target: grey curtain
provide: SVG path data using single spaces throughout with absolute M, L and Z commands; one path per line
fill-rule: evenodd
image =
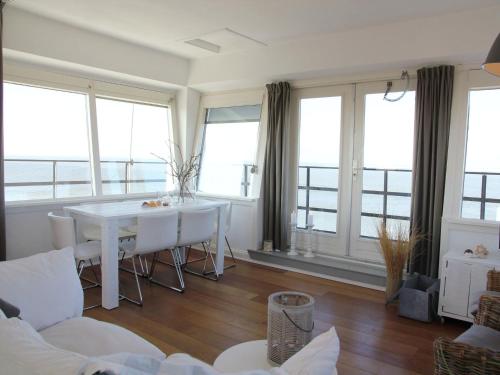
M 441 222 L 443 206 L 451 111 L 454 75 L 454 66 L 439 66 L 420 69 L 417 73 L 418 77 L 416 95 L 414 156 L 413 169 L 413 197 L 411 217 L 411 225 L 422 237 L 417 244 L 410 263 L 410 272 L 416 272 L 437 278 L 438 273 L 440 242 Z
M 263 176 L 263 203 L 264 225 L 263 232 L 264 240 L 272 240 L 275 249 L 285 250 L 287 245 L 287 220 L 286 216 L 287 212 L 286 207 L 287 197 L 286 190 L 287 186 L 286 176 L 288 168 L 287 163 L 287 140 L 289 132 L 290 86 L 288 82 L 280 82 L 266 85 L 268 100 L 268 125 Z
M 2 44 L 3 36 L 3 10 L 5 3 L 1 0 L 0 7 L 0 261 L 6 260 L 6 243 L 5 220 L 5 207 L 4 184 L 4 164 L 3 119 L 3 42 Z

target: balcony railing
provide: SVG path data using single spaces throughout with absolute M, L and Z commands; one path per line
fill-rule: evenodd
M 365 174 L 365 181 L 363 185 L 371 188 L 362 189 L 362 195 L 382 196 L 382 206 L 380 210 L 371 210 L 376 212 L 370 212 L 362 207 L 361 216 L 367 217 L 380 218 L 385 225 L 388 220 L 401 220 L 409 222 L 410 217 L 403 213 L 399 214 L 389 213 L 389 206 L 388 202 L 391 197 L 406 197 L 411 198 L 411 193 L 404 191 L 406 190 L 411 191 L 411 170 L 405 169 L 386 169 L 364 168 L 364 172 L 377 172 L 383 174 L 383 182 L 380 188 L 374 187 L 374 181 L 367 181 L 367 174 Z M 310 212 L 319 212 L 338 213 L 336 208 L 319 207 L 311 205 L 311 192 L 316 191 L 338 192 L 337 181 L 324 181 L 319 182 L 316 176 L 316 182 L 313 183 L 311 176 L 314 170 L 329 170 L 338 171 L 338 167 L 299 165 L 299 171 L 305 173 L 300 180 L 298 187 L 299 191 L 305 191 L 305 198 L 301 198 L 302 204 L 298 204 L 298 209 L 305 212 L 305 218 L 304 225 Z M 409 185 L 407 189 L 401 188 L 391 190 L 389 180 L 391 173 L 406 173 L 410 174 Z M 321 231 L 335 233 L 334 231 L 317 228 Z M 373 238 L 372 236 L 362 234 L 362 237 Z M 405 186 L 406 182 L 399 176 L 401 181 Z M 397 174 L 390 178 L 397 178 Z
M 312 212 L 326 212 L 336 214 L 338 209 L 313 206 L 311 204 L 311 192 L 315 191 L 338 192 L 338 188 L 330 186 L 328 186 L 328 181 L 325 181 L 325 184 L 321 184 L 321 187 L 319 184 L 313 185 L 311 182 L 311 171 L 316 170 L 337 170 L 340 168 L 336 167 L 319 166 L 299 165 L 299 173 L 300 175 L 300 170 L 305 171 L 305 185 L 301 180 L 299 175 L 299 180 L 298 191 L 305 191 L 305 205 L 298 204 L 297 209 L 305 211 L 305 223 L 307 226 L 307 221 L 308 215 Z M 324 230 L 317 228 L 315 230 L 332 233 L 335 233 L 335 231 L 328 230 Z
M 53 199 L 57 198 L 57 187 L 61 186 L 76 185 L 87 185 L 91 186 L 92 182 L 90 176 L 90 162 L 82 160 L 62 159 L 16 159 L 10 158 L 5 160 L 5 166 L 7 170 L 9 166 L 14 167 L 16 163 L 31 163 L 31 167 L 22 166 L 23 171 L 18 176 L 13 178 L 6 172 L 6 180 L 5 187 L 25 187 L 44 186 L 51 187 Z M 118 176 L 122 176 L 125 178 L 109 179 L 103 179 L 101 184 L 124 184 L 125 195 L 131 191 L 131 185 L 135 183 L 166 183 L 166 177 L 147 179 L 135 179 L 131 177 L 133 173 L 132 168 L 133 164 L 146 165 L 159 165 L 164 163 L 160 161 L 122 161 L 104 160 L 100 162 L 102 167 L 107 164 L 116 164 L 122 166 L 123 170 L 118 172 Z M 70 175 L 68 179 L 58 179 L 58 174 L 59 168 L 65 165 L 68 167 L 75 164 L 83 166 L 83 170 L 73 173 L 75 177 L 71 179 L 71 172 L 66 172 L 65 175 Z M 36 174 L 43 175 L 36 182 Z M 40 168 L 48 168 L 40 174 Z M 82 174 L 87 174 L 89 178 L 82 178 Z
M 467 212 L 464 216 L 464 211 L 462 208 L 462 217 L 467 217 L 472 216 L 472 218 L 478 218 L 482 220 L 488 219 L 495 220 L 497 217 L 487 217 L 486 213 L 488 204 L 498 205 L 500 210 L 500 199 L 498 198 L 500 195 L 500 173 L 480 172 L 465 172 L 464 185 L 464 191 L 463 202 L 475 202 L 479 203 L 479 215 L 468 215 Z M 466 196 L 464 192 L 473 190 L 478 185 L 473 181 L 468 181 L 467 177 L 480 178 L 480 190 L 476 196 Z M 495 189 L 496 197 L 490 195 L 488 187 L 496 183 Z M 495 177 L 498 181 L 493 181 Z

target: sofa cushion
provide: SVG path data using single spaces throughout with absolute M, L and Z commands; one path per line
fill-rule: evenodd
M 155 346 L 134 333 L 119 326 L 85 317 L 78 317 L 61 322 L 40 332 L 44 339 L 49 343 L 57 347 L 91 357 L 107 355 L 124 352 L 146 355 L 162 360 L 166 355 Z
M 0 309 L 0 320 L 3 319 L 7 319 L 7 318 L 3 311 Z
M 288 375 L 332 375 L 337 373 L 336 368 L 336 364 L 339 354 L 340 346 L 338 337 L 333 326 L 330 330 L 314 338 L 310 343 L 282 364 L 281 369 L 285 370 Z
M 129 353 L 118 353 L 112 355 L 89 358 L 87 362 L 83 367 L 81 373 L 83 375 L 93 375 L 97 374 L 116 375 L 120 375 L 124 374 L 131 375 L 222 375 L 211 366 L 186 354 L 175 354 L 162 361 L 156 359 L 151 357 Z M 232 373 L 230 375 L 289 375 L 279 368 L 274 368 L 268 371 L 264 370 L 254 370 Z
M 45 342 L 38 332 L 33 329 L 30 324 L 17 318 L 6 319 L 0 320 L 0 353 L 1 373 L 6 374 L 19 375 L 23 374 L 54 375 L 78 374 L 80 370 L 87 360 L 84 356 L 57 348 Z
M 66 319 L 81 316 L 83 308 L 83 291 L 77 273 L 72 248 L 65 248 L 14 260 L 0 262 L 0 297 L 19 307 L 21 312 L 20 317 L 28 322 L 37 330 L 43 329 Z
M 484 348 L 491 349 L 489 350 L 500 352 L 500 331 L 485 326 L 479 325 L 474 325 L 466 331 L 461 335 L 454 340 L 455 342 L 464 343 L 475 347 Z

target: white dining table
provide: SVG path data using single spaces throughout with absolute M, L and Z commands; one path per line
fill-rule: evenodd
M 226 209 L 228 202 L 197 199 L 195 200 L 187 200 L 183 203 L 175 203 L 169 206 L 153 207 L 146 207 L 142 206 L 143 201 L 129 201 L 85 204 L 81 205 L 64 207 L 65 214 L 74 218 L 76 223 L 77 239 L 81 241 L 82 237 L 78 227 L 80 223 L 90 223 L 99 225 L 101 229 L 101 238 L 102 254 L 101 258 L 102 306 L 108 310 L 119 306 L 118 252 L 119 240 L 118 235 L 119 227 L 135 224 L 138 216 L 166 212 L 197 209 L 217 208 L 216 249 L 216 267 L 215 271 L 218 276 L 222 276 L 224 269 L 224 248 Z

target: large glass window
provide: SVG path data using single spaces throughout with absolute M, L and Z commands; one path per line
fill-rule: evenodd
M 297 205 L 298 211 L 298 227 L 305 228 L 309 214 L 314 216 L 314 229 L 316 230 L 335 233 L 337 228 L 337 213 L 340 145 L 342 100 L 340 96 L 333 97 L 305 98 L 300 100 L 300 134 Z
M 206 112 L 201 159 L 201 167 L 198 182 L 198 191 L 231 196 L 249 196 L 251 191 L 252 175 L 254 168 L 257 147 L 260 116 L 260 105 L 243 106 L 219 108 L 209 108 Z
M 166 177 L 167 166 L 159 157 L 170 160 L 171 140 L 169 121 L 169 107 L 158 106 L 104 98 L 97 98 L 96 103 L 102 185 L 104 195 L 153 192 L 164 191 L 172 186 L 172 180 Z
M 495 220 L 500 221 L 500 149 L 498 145 L 500 138 L 500 128 L 499 124 L 500 114 L 500 89 L 484 89 L 482 90 L 470 90 L 469 95 L 469 106 L 467 143 L 462 206 L 462 217 L 485 220 Z
M 87 95 L 83 94 L 10 83 L 4 83 L 4 136 L 5 158 L 5 201 L 34 200 L 91 196 L 93 192 L 91 180 L 91 169 L 89 161 L 89 153 L 87 105 L 88 100 Z
M 377 227 L 382 221 L 389 227 L 401 226 L 409 227 L 411 204 L 411 194 L 413 151 L 414 121 L 415 91 L 408 91 L 400 101 L 392 102 L 383 100 L 384 93 L 371 93 L 364 96 L 364 131 L 362 155 L 363 165 L 362 175 L 361 210 L 360 218 L 361 222 L 360 236 L 370 238 L 377 237 Z

